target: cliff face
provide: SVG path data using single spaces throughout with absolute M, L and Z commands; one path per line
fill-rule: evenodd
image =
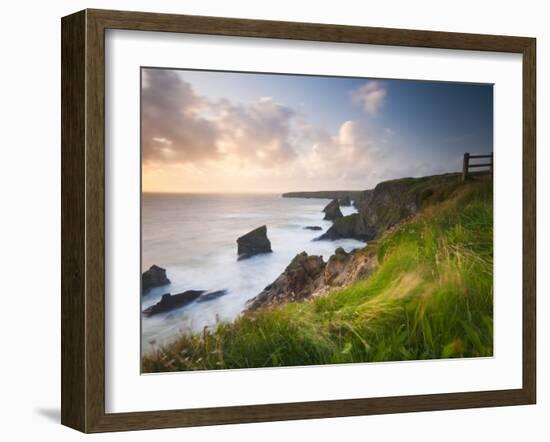
M 365 190 L 359 193 L 357 199 L 353 200 L 353 206 L 359 211 L 369 203 L 371 199 L 374 192 L 374 188 L 369 190 Z
M 371 191 L 366 191 L 356 206 L 360 212 L 337 219 L 329 230 L 318 239 L 325 239 L 352 238 L 367 241 L 377 238 L 385 231 L 419 212 L 423 206 L 432 202 L 445 199 L 446 195 L 459 185 L 460 179 L 459 174 L 446 174 L 436 176 L 417 178 L 408 178 L 383 182 L 379 184 Z

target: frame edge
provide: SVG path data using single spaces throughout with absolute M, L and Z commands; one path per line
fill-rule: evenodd
M 497 36 L 428 31 L 418 31 L 336 25 L 147 13 L 88 9 L 62 18 L 62 420 L 62 424 L 87 433 L 239 423 L 321 418 L 453 409 L 532 404 L 536 402 L 536 312 L 535 303 L 536 281 L 536 187 L 535 64 L 536 40 L 528 37 Z M 486 391 L 413 396 L 195 409 L 105 414 L 104 247 L 104 137 L 105 133 L 104 120 L 104 30 L 122 29 L 326 41 L 475 50 L 510 52 L 523 53 L 523 152 L 524 156 L 523 317 L 523 387 L 517 390 Z
M 523 388 L 528 404 L 536 404 L 536 385 L 537 360 L 536 355 L 536 250 L 536 155 L 536 38 L 528 38 L 522 52 L 523 80 L 523 234 Z
M 85 117 L 86 113 L 85 86 L 86 69 L 85 58 L 85 43 L 86 39 L 85 26 L 86 14 L 84 10 L 61 19 L 61 206 L 61 356 L 61 424 L 82 431 L 86 428 L 85 337 L 86 330 L 85 317 L 85 264 L 86 260 L 84 219 L 86 207 L 85 198 L 85 154 L 86 131 Z

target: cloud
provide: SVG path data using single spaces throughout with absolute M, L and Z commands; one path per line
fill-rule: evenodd
M 367 182 L 370 171 L 377 167 L 382 156 L 381 151 L 378 147 L 378 137 L 377 130 L 370 126 L 366 121 L 358 120 L 349 120 L 342 123 L 335 135 L 319 133 L 316 141 L 313 145 L 309 154 L 305 156 L 302 162 L 308 176 L 313 177 L 321 177 L 331 180 L 329 185 L 334 185 L 354 182 L 358 186 L 363 185 Z
M 220 133 L 218 144 L 220 151 L 227 155 L 235 156 L 245 162 L 257 163 L 265 167 L 272 167 L 290 161 L 296 157 L 295 137 L 294 128 L 298 114 L 294 110 L 279 103 L 270 97 L 262 97 L 257 101 L 243 105 L 235 105 L 226 101 L 218 104 L 218 115 L 217 123 Z
M 142 154 L 144 163 L 161 161 L 186 162 L 204 158 L 214 158 L 218 155 L 216 141 L 219 135 L 219 130 L 213 122 L 201 117 L 200 111 L 208 104 L 205 99 L 197 95 L 188 83 L 180 79 L 176 72 L 167 70 L 151 69 L 143 71 L 142 94 Z
M 295 147 L 296 137 L 292 130 L 298 120 L 298 114 L 292 109 L 277 102 L 271 97 L 263 97 L 251 103 L 243 104 L 234 104 L 226 100 L 212 102 L 196 93 L 189 83 L 184 80 L 174 71 L 155 69 L 144 70 L 142 89 L 142 146 L 144 163 L 182 163 L 231 160 L 246 163 L 255 163 L 265 167 L 273 167 L 291 160 L 296 156 Z
M 174 70 L 146 69 L 144 73 L 142 87 L 142 148 L 145 185 L 147 189 L 178 191 L 260 191 L 334 189 L 364 189 L 372 187 L 381 181 L 404 176 L 417 176 L 431 171 L 430 162 L 414 157 L 407 146 L 399 142 L 399 131 L 386 126 L 378 127 L 369 117 L 344 121 L 333 131 L 305 118 L 300 111 L 279 102 L 272 97 L 264 96 L 250 102 L 233 102 L 226 99 L 214 101 L 202 96 Z M 376 113 L 383 104 L 387 92 L 380 82 L 370 81 L 355 91 L 353 99 L 370 114 Z
M 387 92 L 384 86 L 379 81 L 369 81 L 353 92 L 352 99 L 354 103 L 362 106 L 366 112 L 373 115 L 376 114 L 382 105 L 386 96 Z

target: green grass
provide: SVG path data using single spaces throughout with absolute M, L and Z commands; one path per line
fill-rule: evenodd
M 143 372 L 285 366 L 489 356 L 493 353 L 493 224 L 492 187 L 491 181 L 476 181 L 465 184 L 448 184 L 438 191 L 424 196 L 422 213 L 410 222 L 367 246 L 362 253 L 376 254 L 380 265 L 368 278 L 309 302 L 293 303 L 244 315 L 232 323 L 221 323 L 214 332 L 205 332 L 199 335 L 183 335 L 172 344 L 143 357 Z

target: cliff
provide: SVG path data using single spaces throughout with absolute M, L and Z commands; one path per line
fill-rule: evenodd
M 427 206 L 442 201 L 447 198 L 460 183 L 460 174 L 453 173 L 419 178 L 406 178 L 379 183 L 373 190 L 363 193 L 363 197 L 356 206 L 360 212 L 336 219 L 332 227 L 318 239 L 325 239 L 352 238 L 367 241 L 377 238 L 385 231 L 414 216 Z

